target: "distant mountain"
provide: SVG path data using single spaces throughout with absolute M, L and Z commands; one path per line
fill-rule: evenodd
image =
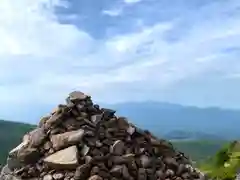
M 192 131 L 174 130 L 176 131 L 171 131 L 163 135 L 164 140 L 165 139 L 177 141 L 196 140 L 223 140 L 228 139 L 223 136 L 209 133 L 205 132 L 207 133 L 202 132 Z
M 166 103 L 156 102 L 129 102 L 117 104 L 107 105 L 103 106 L 111 108 L 117 110 L 117 115 L 124 116 L 128 117 L 128 119 L 137 125 L 143 128 L 148 129 L 158 135 L 162 136 L 173 131 L 179 130 L 183 132 L 192 132 L 205 133 L 219 136 L 232 139 L 240 138 L 240 133 L 239 129 L 240 125 L 240 110 L 235 110 L 216 108 L 202 108 Z

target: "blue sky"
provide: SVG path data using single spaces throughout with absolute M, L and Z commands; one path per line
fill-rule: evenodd
M 44 107 L 53 107 L 64 100 L 67 94 L 73 90 L 80 90 L 92 95 L 95 101 L 107 103 L 113 103 L 129 101 L 141 101 L 152 100 L 200 106 L 218 106 L 228 108 L 240 108 L 240 0 L 118 0 L 71 0 L 67 1 L 53 0 L 23 0 L 19 1 L 13 0 L 0 0 L 0 69 L 0 88 L 1 116 L 10 119 L 15 119 L 22 116 L 30 111 L 39 111 Z

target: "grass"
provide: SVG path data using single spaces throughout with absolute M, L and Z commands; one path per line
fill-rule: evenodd
M 174 141 L 172 142 L 175 148 L 185 153 L 190 158 L 198 164 L 199 164 L 206 161 L 208 159 L 215 155 L 223 146 L 224 144 L 228 143 L 228 141 L 220 140 L 209 141 L 205 140 L 191 140 L 187 141 Z
M 210 177 L 214 179 L 229 180 L 234 180 L 237 172 L 240 168 L 240 144 L 238 141 L 234 141 L 223 146 L 212 158 L 205 162 L 206 163 L 201 164 L 200 168 L 203 172 L 207 173 Z

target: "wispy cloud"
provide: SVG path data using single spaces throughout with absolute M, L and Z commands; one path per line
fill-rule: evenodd
M 240 87 L 236 77 L 231 74 L 239 74 L 240 70 L 239 52 L 240 44 L 240 14 L 239 10 L 240 4 L 238 0 L 220 1 L 182 1 L 174 6 L 168 1 L 153 0 L 149 1 L 125 1 L 125 3 L 135 2 L 131 7 L 115 1 L 110 6 L 98 4 L 94 7 L 87 6 L 88 0 L 80 5 L 86 6 L 84 15 L 73 2 L 47 0 L 43 1 L 22 0 L 21 3 L 13 0 L 1 0 L 0 5 L 1 15 L 0 20 L 0 86 L 1 102 L 5 115 L 10 117 L 9 108 L 14 105 L 25 109 L 36 104 L 46 105 L 55 104 L 64 99 L 67 93 L 75 88 L 92 94 L 97 101 L 112 102 L 131 100 L 147 100 L 151 99 L 201 105 L 239 106 L 240 99 L 237 97 Z M 207 96 L 196 89 L 197 82 L 211 93 L 218 92 L 218 98 L 212 99 L 210 94 L 208 100 L 202 102 L 201 97 Z M 229 91 L 233 95 L 232 88 L 236 89 L 236 97 L 235 102 L 226 102 L 227 97 L 221 100 L 221 95 Z M 229 87 L 225 86 L 233 76 L 235 81 Z M 94 35 L 102 31 L 102 36 L 98 39 Z M 62 20 L 63 16 L 75 18 Z M 204 80 L 212 82 L 204 85 Z M 222 88 L 218 87 L 222 82 Z M 190 96 L 185 92 L 191 92 Z M 212 87 L 217 83 L 216 88 Z
M 130 3 L 128 4 L 137 3 L 141 1 L 142 0 L 124 0 L 125 3 Z
M 122 9 L 112 9 L 108 10 L 103 10 L 103 14 L 105 14 L 111 16 L 118 16 L 122 13 Z

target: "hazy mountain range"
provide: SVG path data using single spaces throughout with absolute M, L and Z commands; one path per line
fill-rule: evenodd
M 235 139 L 240 137 L 240 133 L 239 129 L 240 123 L 240 110 L 236 110 L 216 108 L 203 108 L 173 104 L 169 103 L 157 102 L 147 101 L 149 102 L 130 102 L 115 104 L 103 104 L 99 103 L 101 107 L 111 108 L 117 111 L 116 114 L 119 116 L 126 116 L 128 120 L 132 122 L 138 126 L 142 128 L 147 129 L 159 136 L 167 137 L 165 138 L 169 139 L 215 139 L 220 139 L 218 138 L 226 139 L 233 138 Z M 53 107 L 49 107 L 45 106 L 47 107 L 35 108 L 32 111 L 28 110 L 28 113 L 25 113 L 23 117 L 19 117 L 19 119 L 27 119 L 23 121 L 25 122 L 31 123 L 33 122 L 37 123 L 41 117 L 45 115 L 53 109 Z
M 177 136 L 182 137 L 183 135 L 197 138 L 197 137 L 214 139 L 215 138 L 239 138 L 240 136 L 239 125 L 240 127 L 240 110 L 223 109 L 214 107 L 208 108 L 201 108 L 189 106 L 185 106 L 174 104 L 158 102 L 148 102 L 126 103 L 117 104 L 113 105 L 105 105 L 117 110 L 117 114 L 123 116 L 127 116 L 129 119 L 131 121 L 143 128 L 148 129 L 157 134 L 163 136 L 171 137 Z

